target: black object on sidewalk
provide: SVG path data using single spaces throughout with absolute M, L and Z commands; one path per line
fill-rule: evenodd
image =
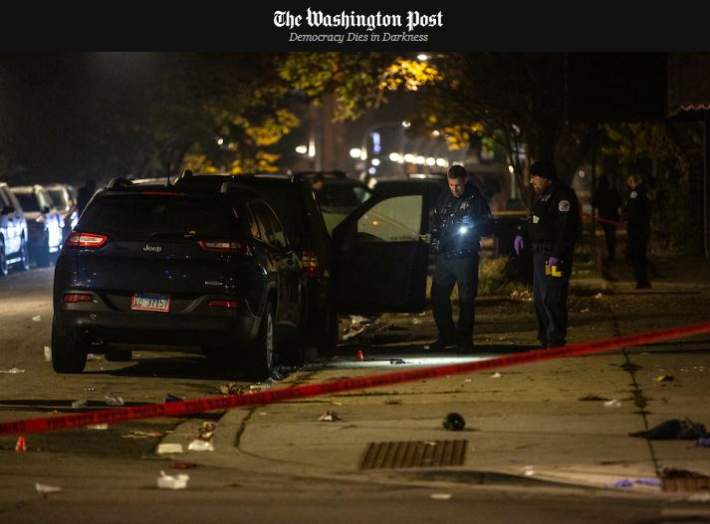
M 635 437 L 644 438 L 650 440 L 693 440 L 710 436 L 703 424 L 694 423 L 688 419 L 683 420 L 673 419 L 661 423 L 650 430 L 631 433 L 629 435 Z

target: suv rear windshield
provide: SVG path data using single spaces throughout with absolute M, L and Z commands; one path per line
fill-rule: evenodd
M 228 238 L 237 233 L 235 213 L 231 208 L 216 201 L 189 200 L 182 196 L 133 196 L 106 197 L 97 199 L 80 218 L 79 228 L 86 232 L 104 233 L 124 239 L 164 238 L 173 240 L 199 238 Z

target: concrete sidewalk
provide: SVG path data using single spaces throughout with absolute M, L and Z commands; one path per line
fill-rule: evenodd
M 619 480 L 657 479 L 663 468 L 679 468 L 710 476 L 710 449 L 696 446 L 694 441 L 649 441 L 629 436 L 630 432 L 648 429 L 668 419 L 684 418 L 710 425 L 707 397 L 710 392 L 710 335 L 683 342 L 673 342 L 584 357 L 539 363 L 470 375 L 451 376 L 442 379 L 332 395 L 227 412 L 215 432 L 215 453 L 192 453 L 180 456 L 203 464 L 230 465 L 246 470 L 320 476 L 341 476 L 376 479 L 397 478 L 434 478 L 477 483 L 484 477 L 514 484 L 535 480 L 659 496 L 661 488 L 634 483 L 632 488 L 609 488 Z M 430 315 L 386 315 L 366 333 L 344 345 L 335 357 L 307 367 L 274 387 L 283 387 L 393 371 L 413 365 L 429 365 L 497 356 L 536 344 L 532 304 L 524 297 L 482 297 L 477 308 L 476 344 L 481 353 L 471 358 L 452 354 L 430 355 L 423 347 L 437 335 Z M 709 320 L 710 281 L 689 280 L 687 271 L 678 279 L 655 280 L 653 290 L 636 293 L 630 281 L 575 280 L 570 301 L 570 342 L 592 340 Z M 466 439 L 466 458 L 462 467 L 391 469 L 360 471 L 359 466 L 368 443 L 391 441 L 436 441 Z M 445 416 L 452 412 L 461 414 L 467 422 L 465 431 L 453 432 L 441 427 Z M 337 422 L 319 422 L 320 415 L 333 410 L 343 419 Z M 356 363 L 356 350 L 362 350 L 370 362 Z M 177 441 L 192 433 L 189 428 L 170 437 Z M 658 382 L 661 375 L 674 377 L 672 382 Z M 390 364 L 390 358 L 404 359 L 404 364 Z

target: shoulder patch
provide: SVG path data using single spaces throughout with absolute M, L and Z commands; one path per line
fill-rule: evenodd
M 461 202 L 460 209 L 467 209 L 470 205 L 468 201 Z
M 558 205 L 558 208 L 560 212 L 569 212 L 570 210 L 570 202 L 567 200 L 561 200 Z
M 632 199 L 636 199 L 638 195 L 639 194 L 635 191 L 632 191 L 630 194 L 630 198 Z

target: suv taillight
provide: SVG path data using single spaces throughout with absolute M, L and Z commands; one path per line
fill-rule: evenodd
M 225 253 L 231 253 L 249 256 L 252 255 L 250 247 L 246 241 L 242 240 L 235 240 L 202 240 L 197 243 L 203 251 Z
M 95 234 L 78 232 L 74 232 L 69 235 L 65 243 L 65 246 L 92 248 L 97 248 L 103 246 L 107 241 L 108 237 L 104 235 Z
M 317 276 L 319 266 L 317 254 L 311 250 L 304 249 L 302 253 L 302 261 L 305 273 L 309 277 L 313 277 Z

